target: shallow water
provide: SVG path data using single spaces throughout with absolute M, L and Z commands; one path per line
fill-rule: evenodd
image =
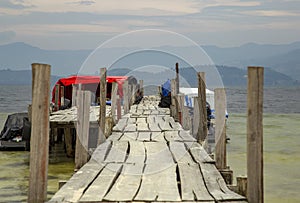
M 300 202 L 300 195 L 299 191 L 300 175 L 299 171 L 300 165 L 300 114 L 265 114 L 263 122 L 264 126 L 264 182 L 265 202 L 279 203 L 286 202 L 291 202 L 296 203 Z M 228 155 L 228 164 L 234 172 L 234 176 L 246 175 L 246 116 L 243 114 L 232 114 L 229 119 L 227 133 L 231 139 L 229 144 L 227 145 Z
M 264 96 L 264 146 L 265 202 L 289 202 L 293 203 L 300 202 L 300 195 L 298 185 L 300 182 L 300 175 L 299 171 L 300 161 L 300 87 L 289 89 L 285 88 L 277 89 L 266 89 Z M 228 156 L 228 164 L 234 172 L 234 176 L 246 174 L 246 118 L 245 114 L 246 110 L 246 90 L 241 88 L 227 89 L 227 99 L 229 116 L 227 133 L 231 139 L 227 146 Z M 26 202 L 28 189 L 29 165 L 29 153 L 24 151 L 18 152 L 8 152 L 0 151 L 0 202 Z M 31 86 L 0 86 L 0 129 L 1 131 L 8 113 L 19 112 L 26 111 L 31 99 Z M 55 150 L 51 151 L 49 155 L 48 186 L 48 199 L 58 190 L 58 180 L 68 180 L 73 173 L 74 165 L 74 160 L 65 157 L 62 146 L 58 145 Z
M 27 202 L 27 198 L 29 181 L 29 152 L 25 151 L 0 151 L 0 202 Z M 52 197 L 54 193 L 58 190 L 58 180 L 68 180 L 72 176 L 74 168 L 74 159 L 66 157 L 64 151 L 62 144 L 57 144 L 49 153 L 48 178 L 48 182 L 47 195 L 48 199 Z M 2 130 L 5 121 L 7 117 L 8 113 L 0 113 L 0 129 Z

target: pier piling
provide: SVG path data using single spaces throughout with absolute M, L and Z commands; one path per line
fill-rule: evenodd
M 50 81 L 50 74 L 51 66 L 46 64 L 41 64 L 33 63 L 32 66 L 32 119 L 30 153 L 30 172 L 29 185 L 28 202 L 43 202 L 46 200 L 47 192 L 48 160 L 49 144 L 49 103 Z

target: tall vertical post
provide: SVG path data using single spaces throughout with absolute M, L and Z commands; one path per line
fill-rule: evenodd
M 171 116 L 173 116 L 176 121 L 176 118 L 178 113 L 177 109 L 176 105 L 177 107 L 176 98 L 176 81 L 177 80 L 173 79 L 171 81 Z
M 100 71 L 100 104 L 99 121 L 99 130 L 98 141 L 98 145 L 99 145 L 105 141 L 105 128 L 106 110 L 106 79 L 107 73 L 106 68 L 101 68 Z
M 74 84 L 72 84 L 72 107 L 75 106 L 76 106 L 76 102 L 77 92 L 77 86 Z
M 123 98 L 124 112 L 126 115 L 129 111 L 129 89 L 128 80 L 125 80 L 123 84 Z
M 75 159 L 75 169 L 78 169 L 82 167 L 88 160 L 88 148 L 89 128 L 90 109 L 91 99 L 91 92 L 89 91 L 79 91 L 78 93 L 77 102 L 78 106 L 77 111 L 77 117 L 76 130 L 77 134 L 76 138 Z
M 179 94 L 179 64 L 177 63 L 175 64 L 176 68 L 176 80 L 175 78 L 176 82 L 176 94 Z
M 34 63 L 32 66 L 32 128 L 31 132 L 30 155 L 30 170 L 29 187 L 28 202 L 45 202 L 47 195 L 47 186 L 48 164 L 49 140 L 49 101 L 50 85 L 50 76 L 51 66 L 46 64 L 41 64 Z
M 60 86 L 61 85 L 57 84 L 55 86 L 55 103 L 54 110 L 57 111 L 59 110 L 59 106 L 60 96 Z
M 64 86 L 61 86 L 60 89 L 60 105 L 63 106 L 65 105 L 64 100 L 65 100 L 64 96 L 65 98 L 64 93 Z
M 215 112 L 215 141 L 216 145 L 215 150 L 216 162 L 216 166 L 220 171 L 220 169 L 224 169 L 227 167 L 226 158 L 226 133 L 225 122 L 226 100 L 225 89 L 223 88 L 216 88 L 215 91 L 214 97 L 215 103 L 214 101 L 215 107 L 214 106 Z
M 112 82 L 112 87 L 111 102 L 111 113 L 114 125 L 116 122 L 116 114 L 117 98 L 117 93 L 118 85 L 115 81 L 113 84 Z
M 199 72 L 198 75 L 198 99 L 199 113 L 199 117 L 198 134 L 198 142 L 201 143 L 206 139 L 207 135 L 207 119 L 206 100 L 206 93 L 205 76 L 205 72 Z
M 144 94 L 144 89 L 143 84 L 143 80 L 139 80 L 140 92 L 140 93 L 143 98 Z
M 247 110 L 247 169 L 248 183 L 247 187 L 248 201 L 251 203 L 264 203 L 263 174 L 263 87 L 264 71 L 263 67 L 248 67 L 248 77 Z

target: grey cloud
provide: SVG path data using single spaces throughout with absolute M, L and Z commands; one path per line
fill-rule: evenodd
M 14 3 L 10 0 L 1 0 L 0 3 L 0 7 L 2 8 L 17 9 L 22 9 L 31 7 L 33 6 L 26 6 L 22 4 L 25 1 L 21 0 L 16 1 L 19 3 Z
M 95 2 L 96 1 L 88 0 L 82 0 L 80 1 L 72 2 L 72 4 L 84 5 L 88 6 L 94 4 Z

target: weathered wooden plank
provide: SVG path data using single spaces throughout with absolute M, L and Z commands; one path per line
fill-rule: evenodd
M 183 130 L 183 129 L 180 123 L 179 122 L 175 122 L 173 118 L 168 116 L 167 117 L 166 115 L 165 120 L 168 121 L 173 129 L 174 130 Z
M 151 139 L 151 132 L 139 132 L 138 135 L 137 140 L 142 141 L 150 141 Z
M 104 162 L 107 163 L 124 163 L 125 159 L 127 154 L 128 142 L 113 141 L 112 147 L 107 156 Z
M 140 201 L 181 201 L 180 195 L 178 189 L 177 181 L 176 176 L 176 166 L 177 165 L 173 164 L 163 170 L 158 169 L 156 164 L 149 164 L 151 165 L 146 165 L 141 184 L 140 189 L 138 193 L 135 198 L 135 200 Z
M 157 121 L 159 125 L 159 126 L 162 130 L 163 131 L 170 131 L 174 129 L 170 126 L 170 124 L 168 120 L 164 120 L 163 117 L 159 117 L 161 116 L 157 117 Z
M 193 135 L 190 135 L 189 131 L 187 131 L 181 130 L 180 132 L 179 130 L 179 135 L 182 139 L 183 141 L 187 142 L 191 141 L 189 142 L 194 142 L 197 140 L 193 137 L 191 136 Z
M 172 140 L 169 144 L 170 150 L 172 153 L 174 158 L 177 163 L 185 163 L 187 164 L 192 163 L 190 164 L 195 164 L 195 163 L 192 158 L 190 154 L 186 148 L 185 144 L 182 142 L 173 142 Z
M 136 132 L 125 132 L 121 138 L 119 139 L 122 141 L 132 141 L 137 139 L 138 133 Z
M 151 139 L 152 141 L 161 142 L 165 142 L 166 141 L 164 137 L 164 132 L 152 132 L 151 135 Z
M 92 155 L 91 160 L 93 160 L 99 163 L 101 163 L 105 160 L 105 156 L 106 157 L 108 153 L 111 148 L 112 144 L 112 142 L 108 140 L 106 140 L 106 141 L 97 147 L 95 151 L 94 151 Z
M 140 131 L 149 131 L 149 128 L 147 123 L 145 122 L 143 123 L 137 123 L 137 130 Z
M 122 132 L 125 128 L 127 124 L 128 118 L 124 117 L 120 119 L 116 125 L 116 126 L 113 127 L 113 131 Z
M 130 123 L 128 123 L 124 130 L 124 132 L 134 132 L 138 129 L 137 128 L 136 124 Z
M 152 132 L 160 132 L 161 130 L 161 129 L 158 124 L 159 123 L 150 123 L 148 124 L 149 126 L 149 130 Z
M 234 191 L 229 190 L 223 178 L 217 169 L 214 164 L 200 162 L 199 164 L 201 168 L 202 174 L 207 188 L 209 192 L 217 201 L 228 200 L 246 200 L 246 198 L 233 192 Z
M 98 176 L 93 182 L 87 189 L 80 199 L 79 203 L 80 202 L 102 202 L 103 198 L 109 190 L 111 187 L 113 183 L 119 174 L 122 166 L 122 164 L 108 164 L 101 172 Z
M 109 192 L 104 198 L 104 200 L 111 201 L 132 201 L 134 198 L 140 186 L 144 165 L 143 163 L 139 164 L 127 164 L 123 165 L 123 169 L 120 175 Z
M 192 156 L 197 163 L 215 163 L 215 161 L 209 156 L 205 150 L 199 143 L 193 142 L 185 142 L 186 145 L 189 149 Z
M 147 171 L 149 173 L 155 173 L 155 172 L 163 170 L 173 165 L 174 163 L 173 157 L 168 147 L 166 142 L 144 142 L 144 143 L 146 150 L 146 157 L 147 155 L 146 163 L 147 165 L 151 165 L 156 166 L 156 168 L 154 167 L 148 168 Z M 151 169 L 156 170 L 154 171 L 148 171 Z
M 166 140 L 169 141 L 182 141 L 182 138 L 178 136 L 179 131 L 165 131 L 164 133 L 166 134 L 164 135 Z
M 60 202 L 78 202 L 83 193 L 86 189 L 88 187 L 98 174 L 100 170 L 105 166 L 93 160 L 91 161 L 90 161 L 81 168 L 78 172 L 74 174 L 68 182 L 55 194 L 49 202 L 49 203 Z
M 122 137 L 123 133 L 121 132 L 112 132 L 112 134 L 106 139 L 109 140 L 116 141 L 120 139 Z
M 178 162 L 178 166 L 180 177 L 181 186 L 180 184 L 181 190 L 182 200 L 185 201 L 196 201 L 194 200 L 201 201 L 214 202 L 214 200 L 208 192 L 207 190 L 198 164 L 189 164 L 183 162 L 179 163 Z
M 145 147 L 143 143 L 143 142 L 134 141 L 130 141 L 129 143 L 130 151 L 128 157 L 126 161 L 126 163 L 131 163 L 135 164 L 137 163 L 141 164 L 142 162 L 144 165 L 146 157 Z

